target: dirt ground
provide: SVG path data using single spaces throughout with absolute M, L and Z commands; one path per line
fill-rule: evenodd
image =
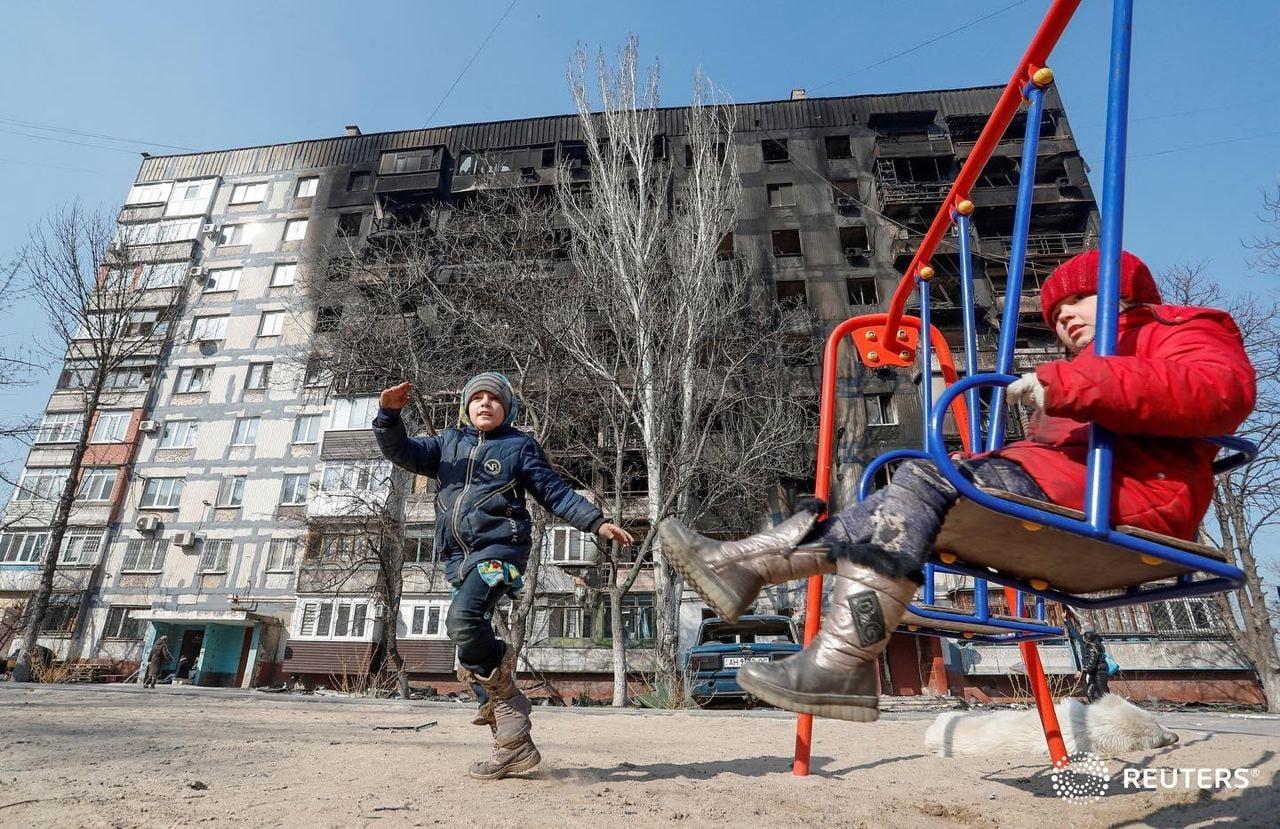
M 1181 733 L 1182 743 L 1148 756 L 1131 756 L 1109 763 L 1113 774 L 1124 768 L 1244 768 L 1251 785 L 1231 791 L 1125 790 L 1116 778 L 1100 802 L 1073 806 L 1055 795 L 1044 756 L 947 760 L 928 755 L 922 740 L 931 715 L 891 715 L 872 725 L 818 720 L 812 776 L 800 780 L 789 773 L 794 721 L 780 712 L 617 712 L 552 709 L 535 710 L 535 734 L 545 761 L 522 778 L 480 784 L 465 777 L 467 763 L 486 749 L 486 730 L 469 725 L 467 708 L 427 703 L 335 701 L 189 689 L 158 689 L 0 685 L 0 826 L 350 826 L 621 827 L 675 824 L 687 826 L 926 827 L 1039 827 L 1062 820 L 1074 826 L 1275 826 L 1280 809 L 1280 720 L 1212 714 L 1161 714 L 1161 721 Z M 414 726 L 433 721 L 425 730 L 372 730 L 376 726 Z

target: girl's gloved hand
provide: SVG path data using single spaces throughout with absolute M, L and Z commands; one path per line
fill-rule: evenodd
M 1027 372 L 1007 387 L 1007 399 L 1011 402 L 1020 403 L 1038 410 L 1043 410 L 1045 405 L 1045 389 L 1034 372 Z

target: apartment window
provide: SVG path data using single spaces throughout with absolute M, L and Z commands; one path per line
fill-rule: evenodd
M 309 473 L 291 473 L 284 475 L 280 504 L 287 506 L 306 505 L 309 483 Z
M 148 365 L 144 366 L 126 367 L 112 370 L 108 372 L 105 384 L 107 388 L 122 390 L 135 389 L 133 390 L 145 389 L 149 386 L 156 367 Z
M 873 276 L 846 279 L 849 305 L 854 306 L 879 306 L 879 299 L 877 283 Z
M 241 417 L 236 419 L 233 430 L 231 445 L 238 446 L 255 445 L 260 417 Z
M 325 306 L 317 309 L 314 329 L 316 333 L 331 332 L 337 330 L 340 323 L 342 310 L 340 306 Z
M 198 427 L 198 421 L 192 420 L 172 420 L 165 422 L 162 433 L 159 448 L 166 449 L 185 449 L 194 448 Z
M 237 508 L 243 505 L 244 488 L 246 479 L 246 475 L 235 475 L 233 476 L 223 476 L 220 482 L 217 498 L 216 506 L 222 508 Z
M 266 182 L 248 184 L 238 184 L 233 186 L 229 204 L 235 205 L 259 203 L 265 200 L 268 186 Z
M 100 528 L 72 527 L 67 530 L 64 536 L 59 557 L 59 561 L 64 564 L 75 565 L 84 565 L 96 563 L 102 546 L 105 530 Z
M 779 258 L 790 257 L 799 257 L 803 256 L 799 229 L 773 230 L 771 236 L 774 256 Z
M 303 637 L 330 638 L 361 638 L 365 636 L 368 619 L 368 602 L 333 601 L 303 602 L 299 635 Z
M 780 280 L 775 282 L 775 287 L 778 305 L 802 308 L 807 307 L 807 298 L 804 280 Z
M 119 225 L 113 241 L 118 245 L 129 247 L 134 246 L 165 244 L 196 239 L 200 233 L 202 225 L 201 218 L 193 219 L 176 219 L 140 224 L 125 224 Z
M 127 435 L 133 416 L 133 411 L 100 411 L 97 417 L 92 437 L 92 443 L 109 443 L 122 442 Z
M 56 386 L 59 389 L 68 389 L 85 388 L 91 386 L 96 379 L 97 375 L 96 369 L 85 363 L 71 362 L 69 361 L 60 373 Z
M 57 500 L 70 472 L 70 468 L 35 468 L 25 470 L 21 480 L 13 495 L 13 500 L 18 501 L 47 500 Z
M 152 184 L 135 185 L 131 188 L 125 201 L 125 205 L 164 204 L 168 201 L 173 185 L 172 181 Z
M 594 626 L 594 609 L 589 606 L 584 606 L 571 595 L 548 596 L 548 602 L 545 612 L 547 620 L 547 637 L 555 639 L 592 639 Z
M 897 425 L 898 422 L 894 395 L 890 393 L 864 395 L 863 399 L 868 425 L 876 426 L 881 425 Z
M 363 219 L 363 214 L 357 212 L 353 213 L 344 213 L 339 215 L 336 232 L 338 237 L 343 238 L 355 237 L 359 235 Z
M 184 283 L 189 269 L 189 262 L 183 261 L 154 264 L 142 266 L 139 270 L 136 283 L 139 288 L 144 290 L 157 288 L 178 287 Z
M 194 341 L 219 341 L 225 339 L 229 320 L 229 315 L 196 316 L 193 321 L 190 338 Z
M 826 136 L 824 140 L 827 159 L 847 159 L 852 158 L 852 153 L 850 135 L 836 135 Z
M 40 562 L 47 544 L 49 535 L 47 531 L 19 531 L 0 533 L 0 563 L 13 564 L 32 564 Z
M 379 397 L 375 396 L 348 398 L 334 398 L 329 430 L 365 430 L 371 428 L 372 421 L 378 411 Z
M 436 148 L 428 148 L 384 153 L 380 159 L 379 173 L 384 174 L 412 173 L 440 169 L 440 151 Z M 459 166 L 459 174 L 475 174 L 464 172 Z
M 184 478 L 176 477 L 169 478 L 149 478 L 145 483 L 140 504 L 140 508 L 154 508 L 161 509 L 178 508 L 184 485 Z
M 169 319 L 161 317 L 161 311 L 139 311 L 130 313 L 127 318 L 124 332 L 126 336 L 135 337 L 149 337 L 153 336 L 162 337 L 168 333 L 169 327 Z
M 97 502 L 109 501 L 111 493 L 115 485 L 118 474 L 118 468 L 91 468 L 83 471 L 77 494 L 77 499 L 82 501 Z
M 317 414 L 309 414 L 296 417 L 292 442 L 296 444 L 313 444 L 318 441 L 322 416 Z
M 267 567 L 267 571 L 292 571 L 296 565 L 297 556 L 298 540 L 294 538 L 272 538 L 269 543 Z
M 324 466 L 320 488 L 322 492 L 332 493 L 374 492 L 382 490 L 389 480 L 390 470 L 389 462 L 382 460 L 347 460 L 343 461 L 329 461 Z
M 44 417 L 35 437 L 35 443 L 70 443 L 78 440 L 83 423 L 83 415 L 79 413 L 48 413 Z
M 272 363 L 268 362 L 262 363 L 251 363 L 246 376 L 245 386 L 246 390 L 265 390 L 268 386 L 272 367 Z
M 790 207 L 795 205 L 795 201 L 792 183 L 777 183 L 767 185 L 769 206 L 773 208 L 786 207 Z
M 410 536 L 405 538 L 405 564 L 420 564 L 438 561 L 432 536 L 428 535 Z
M 163 568 L 165 549 L 168 539 L 135 539 L 128 542 L 122 564 L 122 572 L 161 572 Z
M 147 608 L 135 607 L 113 606 L 109 607 L 103 634 L 104 639 L 140 640 L 144 638 L 146 621 L 133 618 L 133 612 Z
M 279 287 L 290 286 L 294 284 L 296 279 L 297 263 L 279 263 L 274 266 L 270 287 Z
M 551 531 L 544 544 L 552 562 L 559 563 L 590 563 L 595 560 L 597 547 L 593 536 L 571 527 L 555 527 Z
M 286 221 L 283 239 L 284 242 L 300 241 L 304 239 L 307 229 L 308 219 L 294 219 Z
M 781 162 L 789 160 L 788 139 L 766 139 L 761 142 L 762 156 L 764 162 Z
M 318 181 L 318 177 L 307 177 L 298 179 L 297 188 L 295 194 L 295 198 L 310 198 L 316 196 Z
M 232 545 L 232 539 L 207 539 L 203 544 L 200 567 L 201 573 L 223 573 L 227 571 Z
M 240 224 L 230 224 L 222 227 L 218 243 L 223 246 L 243 246 L 250 245 L 257 233 L 257 225 L 253 224 L 244 223 Z
M 176 380 L 175 393 L 190 393 L 207 392 L 210 387 L 213 370 L 213 366 L 192 366 L 179 369 Z
M 444 603 L 433 603 L 411 604 L 405 603 L 402 607 L 402 619 L 409 636 L 427 638 L 446 638 L 447 634 L 444 624 L 447 607 Z
M 207 275 L 204 287 L 204 293 L 229 292 L 237 290 L 242 276 L 243 268 L 223 268 L 210 270 Z
M 273 337 L 282 335 L 285 311 L 265 311 L 261 314 L 258 332 L 258 337 Z
M 216 179 L 204 179 L 206 180 L 179 182 L 175 183 L 165 211 L 165 216 L 201 216 L 208 213 L 213 194 L 217 183 Z
M 309 358 L 304 370 L 302 386 L 311 388 L 327 386 L 332 382 L 331 372 L 321 358 Z
M 854 266 L 869 266 L 870 262 L 871 247 L 867 228 L 861 225 L 839 227 L 839 238 L 842 251 L 847 263 Z
M 348 192 L 361 192 L 369 190 L 371 185 L 372 179 L 371 173 L 367 171 L 358 171 L 351 174 L 348 181 Z
M 83 596 L 79 593 L 62 593 L 54 592 L 50 596 L 46 614 L 41 625 L 40 632 L 46 634 L 58 636 L 64 636 L 69 635 L 73 632 Z

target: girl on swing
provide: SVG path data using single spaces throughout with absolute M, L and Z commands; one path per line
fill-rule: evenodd
M 1255 399 L 1255 376 L 1237 327 L 1227 313 L 1214 309 L 1165 305 L 1147 265 L 1123 252 L 1116 357 L 1099 358 L 1093 352 L 1097 302 L 1098 250 L 1078 255 L 1057 268 L 1041 288 L 1041 313 L 1071 356 L 1037 366 L 1008 387 L 1008 398 L 1043 411 L 1029 438 L 961 462 L 961 468 L 977 485 L 1082 510 L 1090 421 L 1114 432 L 1112 507 L 1114 522 L 1191 540 L 1212 499 L 1214 445 L 1199 439 L 1233 432 L 1251 412 Z M 819 575 L 835 575 L 820 632 L 800 653 L 779 662 L 746 664 L 737 673 L 740 686 L 757 697 L 783 709 L 854 721 L 878 719 L 876 662 L 920 584 L 922 567 L 957 492 L 931 462 L 914 460 L 901 464 L 887 487 L 819 523 L 825 503 L 807 498 L 792 517 L 768 530 L 738 541 L 721 543 L 697 534 L 672 517 L 660 525 L 664 548 L 676 567 L 716 612 L 731 621 L 749 609 L 764 586 Z

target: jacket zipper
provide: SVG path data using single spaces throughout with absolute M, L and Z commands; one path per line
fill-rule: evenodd
M 480 431 L 476 445 L 469 454 L 466 482 L 454 505 L 453 532 L 455 540 L 463 550 L 465 556 L 469 556 L 471 551 L 461 539 L 458 524 L 460 517 L 460 507 L 471 484 L 475 458 L 484 441 L 484 432 Z
M 510 489 L 514 488 L 516 482 L 514 480 L 492 492 L 479 501 L 473 504 L 473 509 L 477 508 L 484 504 L 489 500 L 498 495 Z

